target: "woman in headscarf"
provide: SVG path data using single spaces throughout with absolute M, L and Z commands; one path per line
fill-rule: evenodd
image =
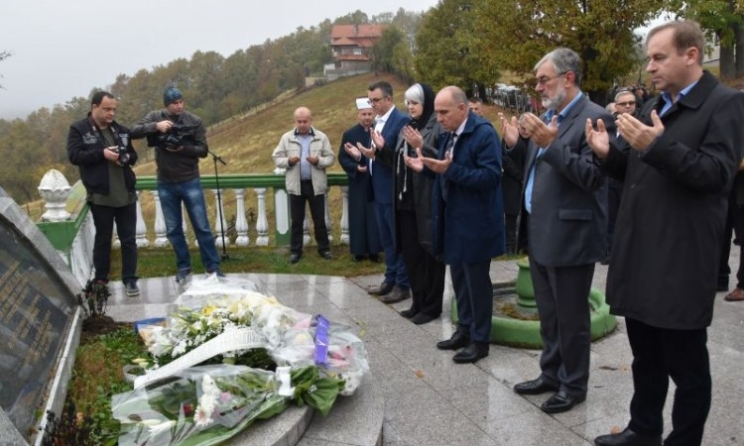
M 407 268 L 412 290 L 412 307 L 399 313 L 416 324 L 427 323 L 441 316 L 446 266 L 432 255 L 431 206 L 431 196 L 434 179 L 413 171 L 405 166 L 403 155 L 416 157 L 416 148 L 420 148 L 424 156 L 436 158 L 438 153 L 437 144 L 441 129 L 436 119 L 434 108 L 435 93 L 427 84 L 415 83 L 405 93 L 405 100 L 411 119 L 408 125 L 404 127 L 398 139 L 398 144 L 392 160 L 383 155 L 382 161 L 392 164 L 395 180 L 394 194 L 396 229 L 396 249 L 402 253 Z

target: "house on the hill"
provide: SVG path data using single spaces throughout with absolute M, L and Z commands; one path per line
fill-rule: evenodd
M 368 72 L 371 70 L 371 49 L 375 43 L 382 35 L 384 25 L 362 24 L 353 25 L 334 25 L 331 32 L 331 40 L 330 44 L 335 63 L 326 65 L 324 72 L 329 80 L 344 76 Z

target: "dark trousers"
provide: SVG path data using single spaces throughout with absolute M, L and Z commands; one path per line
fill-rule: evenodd
M 530 257 L 530 269 L 540 321 L 540 330 L 544 346 L 540 362 L 543 380 L 557 385 L 570 396 L 579 397 L 586 395 L 589 375 L 590 357 L 590 312 L 588 300 L 595 264 L 566 267 L 549 267 L 539 264 Z
M 607 237 L 608 255 L 611 250 L 615 229 L 620 202 L 622 197 L 623 183 L 613 179 L 610 179 L 608 185 L 608 222 Z
M 329 250 L 329 244 L 328 235 L 325 222 L 325 196 L 322 194 L 315 196 L 311 180 L 306 181 L 301 181 L 301 195 L 289 195 L 291 226 L 290 245 L 292 254 L 301 254 L 303 250 L 303 225 L 305 217 L 305 207 L 307 202 L 309 204 L 311 216 L 313 221 L 314 233 L 319 254 Z
M 489 343 L 490 339 L 493 303 L 493 290 L 489 274 L 490 260 L 482 262 L 450 265 L 451 278 L 458 308 L 458 328 L 470 334 L 471 341 L 482 343 Z
M 93 260 L 95 271 L 95 279 L 107 282 L 110 271 L 111 261 L 111 252 L 114 222 L 116 223 L 117 233 L 121 244 L 122 262 L 121 282 L 136 281 L 137 259 L 136 230 L 136 203 L 121 207 L 114 207 L 97 205 L 90 203 L 89 205 L 93 218 L 95 229 Z
M 738 204 L 736 198 L 736 190 L 732 190 L 729 197 L 728 204 L 728 209 L 725 229 L 721 247 L 721 253 L 719 263 L 718 284 L 727 287 L 731 270 L 729 266 L 729 258 L 731 247 L 731 239 L 733 235 L 741 241 L 744 236 L 744 210 Z M 739 266 L 737 273 L 737 287 L 744 289 L 744 260 L 741 256 Z M 740 251 L 744 254 L 744 248 Z
M 400 246 L 405 263 L 412 292 L 412 308 L 415 313 L 422 313 L 434 317 L 441 316 L 446 267 L 442 262 L 438 261 L 428 252 L 422 246 L 419 241 L 418 227 L 414 211 L 400 210 L 397 215 L 400 238 Z
M 384 250 L 386 269 L 384 275 L 384 282 L 393 284 L 404 290 L 410 290 L 410 285 L 404 258 L 396 252 L 395 245 L 395 237 L 394 204 L 384 204 L 376 202 L 375 209 L 381 244 Z
M 712 385 L 707 345 L 707 332 L 706 328 L 693 330 L 676 330 L 653 327 L 631 318 L 625 317 L 627 332 L 634 359 L 632 365 L 634 392 L 630 406 L 631 419 L 628 427 L 641 435 L 661 435 L 663 431 L 663 417 L 662 413 L 667 394 L 670 376 L 676 386 L 672 412 L 672 422 L 673 430 L 665 440 L 665 446 L 701 445 L 705 423 L 710 409 Z
M 517 254 L 517 230 L 518 214 L 505 214 L 505 237 L 507 254 Z

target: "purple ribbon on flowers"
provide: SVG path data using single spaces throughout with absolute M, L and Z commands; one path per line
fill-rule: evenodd
M 315 365 L 327 365 L 328 337 L 329 322 L 326 318 L 319 314 L 316 317 L 316 327 L 314 339 L 315 343 Z

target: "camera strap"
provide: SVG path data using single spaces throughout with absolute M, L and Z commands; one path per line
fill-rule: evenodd
M 107 140 L 104 135 L 102 131 L 92 119 L 93 118 L 89 118 L 88 122 L 90 126 L 93 133 L 97 134 L 99 138 L 104 144 L 104 148 L 107 147 Z M 119 138 L 118 130 L 113 123 L 108 126 L 109 132 L 113 139 L 114 145 L 118 146 L 122 146 L 121 142 Z

